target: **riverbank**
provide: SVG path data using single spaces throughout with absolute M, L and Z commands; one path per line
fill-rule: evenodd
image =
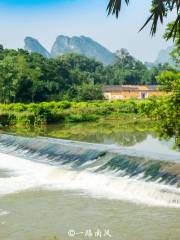
M 119 100 L 110 102 L 106 101 L 78 102 L 67 101 L 34 103 L 26 104 L 17 103 L 13 104 L 0 104 L 0 129 L 8 128 L 15 129 L 22 129 L 27 132 L 37 131 L 40 133 L 42 132 L 51 125 L 60 123 L 64 124 L 69 123 L 81 123 L 85 122 L 96 123 L 104 121 L 111 121 L 115 120 L 124 122 L 128 127 L 130 123 L 152 122 L 154 127 L 158 132 L 161 137 L 168 139 L 173 137 L 175 140 L 175 145 L 180 147 L 180 140 L 179 121 L 177 121 L 178 112 L 173 117 L 173 121 L 170 120 L 171 117 L 167 108 L 169 100 L 169 97 L 159 97 L 157 98 L 150 98 L 143 100 L 134 99 L 126 100 Z
M 135 114 L 122 114 L 118 117 L 108 117 L 95 120 L 97 121 L 79 122 L 64 122 L 49 124 L 45 126 L 39 127 L 28 127 L 30 128 L 8 126 L 6 127 L 2 127 L 0 131 L 2 133 L 6 133 L 21 136 L 27 136 L 32 137 L 41 136 L 71 140 L 75 140 L 79 141 L 97 143 L 103 143 L 126 145 L 130 146 L 137 142 L 144 140 L 149 134 L 153 135 L 154 137 L 158 137 L 156 130 L 156 122 L 149 119 L 149 118 L 138 116 Z
M 130 100 L 109 102 L 105 101 L 85 102 L 71 102 L 67 101 L 43 103 L 19 104 L 21 103 L 11 104 L 0 104 L 0 122 L 1 126 L 10 126 L 17 127 L 21 126 L 26 128 L 32 126 L 36 127 L 59 122 L 80 122 L 95 121 L 99 119 L 106 118 L 116 119 L 124 115 L 130 114 L 132 115 L 132 119 L 137 118 L 146 117 L 150 118 L 153 114 L 153 110 L 159 103 L 157 99 L 149 99 L 147 100 Z

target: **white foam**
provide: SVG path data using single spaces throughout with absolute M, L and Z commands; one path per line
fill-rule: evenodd
M 0 209 L 0 216 L 3 216 L 11 214 L 10 213 L 10 212 Z
M 142 180 L 125 177 L 119 177 L 105 173 L 94 173 L 83 170 L 84 171 L 74 171 L 64 167 L 56 167 L 45 164 L 38 163 L 28 160 L 6 154 L 0 153 L 0 169 L 7 169 L 12 171 L 17 175 L 7 178 L 0 178 L 0 194 L 4 195 L 34 188 L 42 188 L 50 190 L 71 190 L 80 191 L 93 197 L 131 201 L 137 203 L 141 203 L 149 205 L 171 207 L 180 207 L 180 190 L 175 187 L 170 186 L 166 186 L 162 184 L 150 182 L 145 182 Z

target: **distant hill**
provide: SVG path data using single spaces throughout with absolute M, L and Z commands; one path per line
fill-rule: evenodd
M 25 49 L 31 52 L 37 52 L 41 54 L 46 57 L 56 57 L 62 55 L 66 53 L 76 53 L 84 55 L 88 57 L 92 57 L 106 65 L 113 63 L 113 62 L 115 58 L 115 54 L 114 54 L 110 51 L 97 42 L 88 37 L 83 36 L 77 37 L 76 36 L 72 37 L 70 37 L 62 35 L 58 36 L 52 48 L 50 54 L 39 42 L 39 41 L 35 39 L 30 37 L 26 37 L 25 40 Z
M 165 48 L 167 49 L 161 49 L 158 54 L 156 60 L 153 62 L 145 62 L 144 64 L 149 68 L 150 68 L 158 64 L 163 64 L 168 63 L 172 65 L 176 65 L 175 64 L 171 58 L 170 54 L 173 49 L 173 46 L 169 47 Z
M 107 65 L 112 63 L 115 57 L 115 55 L 107 49 L 100 44 L 88 37 L 83 36 L 77 37 L 76 36 L 71 38 L 71 37 L 61 35 L 59 36 L 58 36 L 52 48 L 51 52 L 51 56 L 54 57 L 65 54 L 66 53 L 78 53 L 84 55 L 88 57 L 92 57 L 101 62 Z
M 158 54 L 156 61 L 155 59 L 155 64 L 160 64 L 158 63 L 162 64 L 167 63 L 173 64 L 173 62 L 170 56 L 170 54 L 173 48 L 173 46 L 169 47 L 168 47 L 165 49 L 160 50 Z
M 110 51 L 100 44 L 92 39 L 88 37 L 84 36 L 77 37 L 77 36 L 70 37 L 62 35 L 61 35 L 56 38 L 56 39 L 54 43 L 50 52 L 50 53 L 44 48 L 38 40 L 31 37 L 26 37 L 24 41 L 25 42 L 25 46 L 24 48 L 30 52 L 36 52 L 41 54 L 45 57 L 49 58 L 50 57 L 57 57 L 67 53 L 76 53 L 90 57 L 94 58 L 98 61 L 102 62 L 105 65 L 112 64 L 116 58 L 116 54 Z M 170 53 L 172 50 L 173 46 L 160 50 L 156 59 L 154 62 L 145 62 L 145 65 L 149 68 L 150 68 L 155 65 L 160 64 L 169 63 L 173 65 L 175 65 L 174 64 L 170 57 Z
M 44 56 L 45 57 L 49 58 L 50 57 L 50 53 L 42 46 L 38 40 L 31 37 L 26 37 L 24 41 L 25 43 L 24 49 L 30 52 L 36 52 Z
M 150 69 L 151 68 L 156 64 L 152 62 L 144 62 L 145 66 Z

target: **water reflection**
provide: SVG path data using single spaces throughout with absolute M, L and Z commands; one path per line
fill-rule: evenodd
M 52 137 L 68 139 L 79 141 L 83 141 L 96 143 L 113 144 L 124 146 L 132 146 L 136 144 L 144 141 L 148 136 L 150 134 L 154 136 L 156 135 L 150 124 L 145 125 L 143 124 L 123 124 L 117 121 L 106 121 L 108 122 L 90 123 L 70 124 L 60 125 L 56 125 L 49 126 L 46 130 L 45 135 Z
M 112 144 L 124 146 L 132 146 L 142 142 L 150 135 L 154 137 L 158 137 L 156 133 L 151 122 L 135 122 L 127 123 L 123 121 L 113 120 L 109 121 L 105 121 L 95 122 L 77 123 L 59 124 L 50 125 L 46 127 L 39 129 L 6 129 L 6 132 L 14 133 L 19 135 L 30 136 L 37 136 L 37 135 L 57 138 L 68 139 L 79 141 L 83 141 L 97 143 Z

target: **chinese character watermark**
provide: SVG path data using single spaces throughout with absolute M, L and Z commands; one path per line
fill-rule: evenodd
M 104 230 L 100 229 L 93 230 L 91 229 L 87 229 L 83 231 L 79 231 L 79 232 L 73 229 L 70 229 L 68 232 L 68 236 L 73 239 L 74 238 L 77 236 L 83 235 L 82 236 L 87 239 L 93 238 L 98 239 L 112 238 L 112 233 L 111 235 L 110 229 L 102 229 Z

